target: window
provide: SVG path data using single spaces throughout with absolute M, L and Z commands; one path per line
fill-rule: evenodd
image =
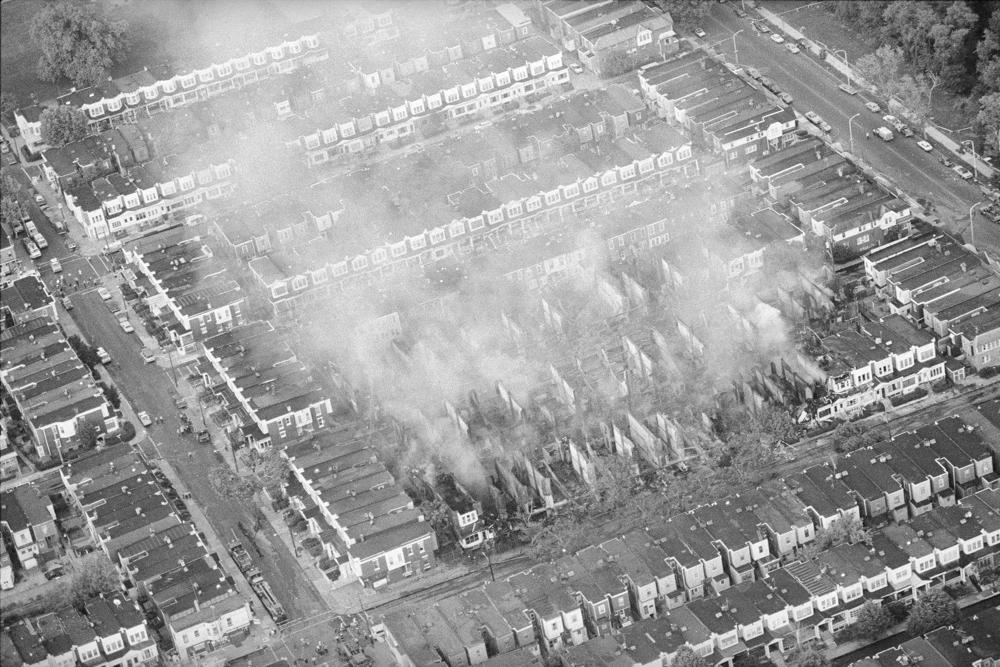
M 640 28 L 637 33 L 636 42 L 639 47 L 650 44 L 652 41 L 652 32 L 645 28 Z
M 366 257 L 360 256 L 351 261 L 351 265 L 352 269 L 356 271 L 362 270 L 367 267 L 368 261 Z
M 526 205 L 529 212 L 538 210 L 541 206 L 541 201 L 539 197 L 535 196 L 527 201 Z
M 407 251 L 405 242 L 401 243 L 393 244 L 391 248 L 391 252 L 392 256 L 397 258 L 405 255 Z
M 436 228 L 431 232 L 430 237 L 431 243 L 434 244 L 440 243 L 444 241 L 446 237 L 444 230 L 440 228 Z
M 422 236 L 420 237 L 413 237 L 409 239 L 412 250 L 418 250 L 424 248 L 426 245 L 426 239 Z
M 685 146 L 677 151 L 677 160 L 684 160 L 690 158 L 692 153 L 690 147 Z

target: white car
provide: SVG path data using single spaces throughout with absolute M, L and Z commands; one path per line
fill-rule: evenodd
M 793 98 L 788 92 L 782 92 L 778 94 L 779 99 L 786 104 L 792 105 L 793 101 Z
M 832 132 L 832 127 L 826 122 L 821 120 L 817 123 L 823 132 L 828 133 Z
M 963 180 L 969 180 L 973 178 L 973 173 L 963 166 L 961 165 L 955 165 L 952 169 L 955 173 L 959 175 Z
M 881 107 L 877 103 L 869 101 L 870 102 L 866 102 L 864 106 L 870 111 L 875 113 L 879 113 L 881 111 Z
M 785 45 L 786 50 L 793 54 L 797 54 L 801 52 L 797 44 L 789 43 Z
M 926 152 L 933 152 L 933 146 L 928 142 L 924 140 L 920 140 L 916 142 L 919 147 Z
M 60 262 L 57 258 L 53 258 L 50 263 L 51 269 L 53 273 L 60 273 L 64 270 Z
M 847 84 L 840 84 L 838 88 L 849 95 L 856 95 L 858 91 L 854 87 Z
M 107 352 L 103 347 L 98 347 L 96 352 L 102 364 L 106 364 L 111 363 L 112 360 L 110 356 Z
M 578 63 L 570 63 L 569 67 L 571 71 L 577 74 L 581 74 L 585 72 L 583 66 Z
M 820 117 L 813 111 L 809 111 L 804 114 L 807 120 L 813 123 L 818 124 L 820 121 Z
M 101 299 L 107 301 L 111 299 L 112 297 L 111 293 L 107 289 L 103 287 L 99 287 L 97 292 Z
M 694 33 L 697 37 L 701 38 L 705 38 L 707 34 L 704 30 L 700 28 L 695 28 Z
M 142 426 L 147 427 L 151 426 L 154 423 L 146 411 L 142 411 L 137 414 L 137 416 Z
M 902 123 L 898 118 L 891 114 L 883 115 L 883 120 L 887 123 L 892 126 L 897 127 Z
M 23 239 L 23 245 L 26 251 L 31 259 L 37 259 L 41 257 L 41 252 L 38 247 L 33 241 L 28 239 Z
M 122 329 L 127 333 L 133 333 L 134 329 L 133 325 L 126 319 L 119 319 L 119 323 Z
M 774 42 L 778 44 L 781 44 L 785 42 L 784 38 L 780 35 L 776 33 L 772 33 L 770 37 L 770 39 Z

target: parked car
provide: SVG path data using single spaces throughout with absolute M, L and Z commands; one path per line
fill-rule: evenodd
M 820 117 L 813 111 L 808 111 L 804 114 L 806 119 L 815 124 L 818 124 L 820 121 Z
M 102 364 L 106 364 L 111 363 L 112 359 L 105 349 L 102 347 L 98 347 L 96 352 Z
M 964 180 L 969 180 L 973 178 L 974 174 L 965 167 L 966 166 L 960 165 L 953 165 L 952 170 L 957 174 Z
M 146 427 L 152 426 L 153 422 L 149 415 L 146 411 L 142 411 L 137 414 L 137 417 L 142 425 Z
M 878 113 L 881 111 L 881 107 L 876 103 L 871 101 L 867 101 L 864 106 L 870 111 L 874 113 Z
M 67 249 L 71 251 L 75 251 L 78 249 L 78 245 L 76 242 L 72 241 L 68 241 L 66 245 Z
M 41 252 L 38 247 L 33 240 L 28 239 L 24 239 L 22 242 L 24 248 L 28 254 L 31 259 L 37 259 L 41 257 Z
M 783 102 L 789 105 L 793 103 L 793 97 L 789 93 L 785 92 L 781 92 L 778 96 Z
M 61 273 L 63 269 L 61 263 L 57 258 L 53 258 L 50 262 L 51 269 L 53 273 Z
M 111 299 L 112 297 L 111 293 L 107 289 L 103 287 L 99 287 L 97 292 L 101 299 L 107 301 Z
M 940 155 L 938 158 L 939 162 L 944 166 L 951 169 L 954 165 L 954 163 L 944 155 Z
M 40 194 L 35 194 L 34 199 L 36 203 L 40 206 L 45 204 L 46 202 L 45 198 Z
M 894 137 L 893 133 L 886 127 L 882 126 L 874 130 L 874 134 L 884 141 L 891 141 Z
M 120 319 L 119 323 L 124 332 L 129 333 L 134 333 L 134 328 L 130 321 L 126 319 Z
M 583 66 L 578 63 L 570 63 L 569 67 L 571 71 L 577 74 L 583 74 L 584 70 Z
M 742 19 L 747 17 L 747 13 L 741 8 L 737 6 L 734 6 L 734 13 L 737 17 Z
M 73 310 L 73 304 L 69 296 L 67 296 L 62 298 L 61 302 L 65 310 L 69 311 Z
M 780 35 L 776 33 L 772 33 L 770 37 L 770 39 L 774 42 L 778 44 L 781 44 L 785 42 L 784 38 Z
M 754 80 L 761 80 L 762 74 L 755 68 L 751 67 L 747 67 L 746 70 L 747 74 Z
M 891 114 L 883 115 L 883 121 L 893 126 L 897 126 L 902 122 L 898 118 Z
M 914 136 L 914 132 L 912 130 L 909 126 L 904 124 L 900 124 L 897 128 L 900 134 L 905 137 L 910 138 Z
M 147 348 L 143 347 L 140 352 L 141 355 L 145 363 L 151 363 L 155 361 L 156 357 L 155 352 Z
M 693 32 L 697 37 L 701 38 L 705 38 L 707 34 L 704 30 L 700 28 L 696 28 Z
M 48 243 L 44 236 L 40 233 L 36 231 L 35 233 L 31 234 L 31 238 L 39 248 L 43 250 L 48 248 Z
M 800 53 L 800 48 L 795 44 L 791 43 L 787 43 L 785 46 L 786 50 L 793 54 L 797 54 Z
M 817 123 L 823 132 L 828 133 L 832 132 L 832 127 L 825 121 L 821 120 Z

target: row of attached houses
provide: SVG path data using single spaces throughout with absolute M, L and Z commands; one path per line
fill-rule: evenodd
M 864 258 L 866 274 L 890 311 L 904 316 L 923 325 L 939 339 L 939 344 L 977 371 L 998 365 L 1000 358 L 1000 277 L 976 255 L 949 238 L 936 233 L 927 232 L 884 245 L 869 254 Z
M 124 258 L 134 269 L 137 277 L 133 285 L 144 297 L 146 304 L 165 324 L 171 339 L 182 353 L 195 352 L 199 342 L 245 323 L 246 297 L 240 286 L 225 268 L 217 266 L 212 251 L 198 235 L 191 235 L 187 227 L 176 226 L 132 240 L 123 249 Z
M 595 75 L 606 78 L 619 75 L 658 59 L 663 59 L 677 50 L 678 42 L 670 14 L 635 0 L 623 2 L 604 0 L 582 4 L 563 0 L 536 0 L 534 5 L 550 35 L 567 51 L 574 54 L 583 66 Z
M 61 469 L 62 480 L 69 499 L 83 515 L 88 536 L 115 565 L 129 585 L 130 595 L 145 606 L 154 609 L 162 622 L 181 660 L 199 660 L 205 653 L 244 637 L 253 620 L 249 602 L 238 593 L 207 548 L 195 526 L 180 519 L 179 510 L 163 493 L 154 477 L 139 458 L 123 444 L 75 460 Z
M 825 372 L 828 395 L 817 411 L 817 418 L 821 421 L 854 415 L 876 403 L 907 394 L 945 378 L 945 359 L 938 355 L 934 337 L 928 332 L 918 328 L 900 315 L 892 315 L 875 321 L 846 322 L 820 341 L 823 353 L 819 361 L 820 367 Z
M 79 108 L 85 115 L 91 133 L 97 133 L 124 123 L 134 122 L 138 117 L 192 104 L 328 58 L 328 51 L 321 45 L 318 33 L 307 33 L 298 37 L 286 36 L 268 39 L 269 46 L 252 49 L 248 52 L 199 67 L 182 66 L 147 69 L 83 89 L 72 89 L 56 98 L 55 105 Z M 35 104 L 16 111 L 15 119 L 30 151 L 39 152 L 47 147 L 41 138 L 41 116 L 46 106 Z
M 884 665 L 924 664 L 945 667 L 992 667 L 1000 653 L 1000 642 L 995 629 L 1000 626 L 1000 610 L 994 607 L 985 609 L 965 617 L 950 625 L 938 628 L 918 637 L 908 639 L 888 648 L 883 649 L 874 655 L 851 663 L 851 667 L 880 667 Z
M 54 300 L 44 283 L 36 273 L 12 275 L 13 280 L 0 284 L 0 312 L 7 323 L 18 324 L 41 318 L 47 318 L 54 322 L 58 321 L 58 312 Z
M 82 611 L 68 606 L 61 609 L 25 619 L 4 628 L 0 637 L 0 655 L 6 667 L 36 666 L 67 667 L 75 665 L 105 665 L 112 667 L 159 664 L 160 659 L 158 645 L 138 604 L 121 593 L 93 598 L 82 603 Z
M 2 512 L 0 519 L 0 532 L 2 539 L 0 550 L 14 557 L 14 563 L 7 562 L 23 570 L 33 569 L 39 565 L 39 557 L 47 555 L 52 552 L 58 542 L 58 536 L 55 525 L 55 514 L 51 501 L 31 485 L 23 484 L 0 493 L 0 505 Z
M 373 441 L 393 436 L 383 431 L 359 434 L 354 426 L 347 426 L 286 448 L 282 453 L 289 461 L 294 480 L 287 489 L 293 506 L 304 518 L 311 534 L 319 539 L 328 562 L 327 570 L 336 569 L 336 578 L 359 581 L 364 585 L 376 588 L 433 568 L 438 545 L 435 530 L 381 461 L 376 456 Z
M 764 658 L 823 641 L 856 621 L 859 610 L 867 601 L 911 603 L 919 594 L 945 582 L 961 581 L 993 567 L 1000 547 L 1000 493 L 991 488 L 963 498 L 956 506 L 933 509 L 911 524 L 897 524 L 875 533 L 869 543 L 840 544 L 826 549 L 813 559 L 794 558 L 760 570 L 761 576 L 728 583 L 712 594 L 690 598 L 674 595 L 688 570 L 679 568 L 673 549 L 702 540 L 717 548 L 713 560 L 722 562 L 735 547 L 767 552 L 767 541 L 754 522 L 761 518 L 747 500 L 696 510 L 672 537 L 657 539 L 652 526 L 467 592 L 458 594 L 418 612 L 406 610 L 381 616 L 372 626 L 375 636 L 385 642 L 399 665 L 473 665 L 516 655 L 515 651 L 545 655 L 559 654 L 564 665 L 591 665 L 594 654 L 610 653 L 622 665 L 669 665 L 684 645 L 714 665 L 732 665 L 739 655 Z M 780 499 L 770 498 L 767 513 L 782 505 Z M 808 516 L 797 515 L 798 522 L 815 528 Z
M 911 216 L 909 205 L 860 173 L 855 166 L 818 139 L 807 139 L 757 159 L 751 164 L 750 173 L 754 189 L 776 204 L 787 205 L 802 227 L 825 241 L 828 250 L 837 262 L 852 259 L 882 244 L 906 233 Z
M 101 433 L 114 433 L 119 427 L 118 418 L 91 374 L 67 341 L 59 326 L 45 316 L 5 329 L 0 335 L 0 339 L 4 352 L 0 370 L 0 379 L 23 415 L 32 437 L 36 455 L 42 460 L 61 459 L 65 451 L 77 449 L 82 445 L 78 436 L 84 424 L 91 424 Z
M 454 181 L 455 174 L 445 161 L 438 166 L 443 193 L 457 187 L 443 202 L 432 194 L 438 181 L 427 157 L 410 157 L 386 165 L 385 169 L 347 175 L 336 182 L 322 209 L 306 213 L 326 239 L 251 262 L 251 267 L 265 291 L 279 309 L 297 307 L 295 302 L 308 300 L 298 294 L 314 291 L 313 298 L 336 288 L 404 271 L 413 271 L 446 258 L 468 255 L 516 240 L 542 234 L 547 229 L 556 228 L 585 211 L 697 173 L 698 165 L 685 138 L 662 124 L 610 142 L 570 152 L 551 164 L 534 164 L 475 187 Z M 381 218 L 372 232 L 360 239 L 351 221 L 363 215 L 368 226 Z M 403 207 L 419 191 L 427 200 Z M 366 185 L 371 180 L 382 185 L 374 191 Z M 409 189 L 414 179 L 421 181 L 418 190 Z
M 330 397 L 269 323 L 254 321 L 201 340 L 204 352 L 201 371 L 204 384 L 222 400 L 230 419 L 226 429 L 237 446 L 250 445 L 262 450 L 270 446 L 280 447 L 316 432 L 328 426 L 333 407 Z
M 661 63 L 646 66 L 639 71 L 639 88 L 645 100 L 660 117 L 687 130 L 696 142 L 706 146 L 722 157 L 727 165 L 744 163 L 761 155 L 768 155 L 796 141 L 797 120 L 791 109 L 771 102 L 764 93 L 748 83 L 703 51 L 688 51 Z
M 417 72 L 406 79 L 400 79 L 367 93 L 361 93 L 314 108 L 306 116 L 295 121 L 302 129 L 300 137 L 294 144 L 305 151 L 309 165 L 322 164 L 342 154 L 351 154 L 373 149 L 380 144 L 415 135 L 418 128 L 433 118 L 440 122 L 449 119 L 463 119 L 525 99 L 534 99 L 561 89 L 569 80 L 569 70 L 562 61 L 562 52 L 542 38 L 534 36 L 505 47 L 501 47 L 446 65 L 439 70 Z

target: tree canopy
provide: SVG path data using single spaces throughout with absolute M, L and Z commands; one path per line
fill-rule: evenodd
M 907 631 L 913 635 L 921 635 L 941 626 L 954 622 L 958 617 L 958 608 L 954 600 L 941 590 L 931 590 L 919 598 L 911 608 L 907 624 Z
M 92 86 L 105 79 L 108 71 L 127 46 L 127 24 L 122 21 L 110 21 L 96 11 L 91 4 L 65 1 L 45 5 L 32 20 L 29 32 L 30 38 L 43 51 L 37 67 L 42 80 L 55 81 L 64 76 L 78 86 Z
M 892 626 L 893 618 L 890 612 L 879 602 L 869 601 L 864 604 L 859 611 L 855 622 L 851 629 L 851 635 L 855 637 L 869 640 L 877 638 Z
M 60 147 L 66 144 L 82 139 L 87 135 L 88 123 L 83 111 L 75 107 L 63 105 L 53 108 L 45 108 L 40 117 L 42 141 L 53 147 Z
M 71 564 L 72 576 L 69 586 L 69 602 L 78 607 L 88 600 L 101 594 L 108 594 L 121 590 L 122 586 L 121 578 L 117 569 L 103 552 L 98 551 L 87 555 Z
M 695 653 L 689 646 L 685 645 L 678 649 L 671 663 L 671 667 L 710 667 L 709 661 Z

